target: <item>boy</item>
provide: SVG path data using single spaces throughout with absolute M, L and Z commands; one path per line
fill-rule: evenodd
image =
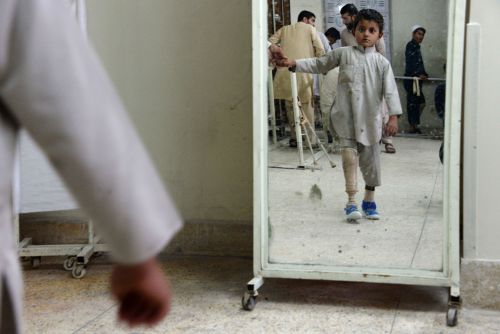
M 278 66 L 295 67 L 297 72 L 320 73 L 325 73 L 339 65 L 340 70 L 339 75 L 338 90 L 332 113 L 332 119 L 334 127 L 339 136 L 342 149 L 342 161 L 348 197 L 348 201 L 345 208 L 346 217 L 349 221 L 358 220 L 363 216 L 358 209 L 355 197 L 357 190 L 357 169 L 359 164 L 365 183 L 365 194 L 362 207 L 366 218 L 377 220 L 379 216 L 374 198 L 375 187 L 381 184 L 380 170 L 379 145 L 382 133 L 383 121 L 382 101 L 385 97 L 389 111 L 389 120 L 385 128 L 387 135 L 395 135 L 397 131 L 397 116 L 402 113 L 399 97 L 392 69 L 388 60 L 375 50 L 374 45 L 382 36 L 384 22 L 381 13 L 371 9 L 364 9 L 359 12 L 353 25 L 353 32 L 358 45 L 340 48 L 318 58 L 296 60 L 284 59 L 277 62 Z

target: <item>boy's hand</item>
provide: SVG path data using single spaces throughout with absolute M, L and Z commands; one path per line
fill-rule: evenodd
M 388 136 L 395 136 L 398 130 L 398 120 L 396 115 L 393 115 L 389 117 L 389 120 L 385 127 L 385 134 Z
M 139 325 L 147 325 L 151 326 L 156 324 L 166 316 L 170 309 L 171 294 L 170 287 L 166 278 L 155 259 L 154 258 L 136 265 L 116 265 L 111 276 L 111 291 L 114 297 L 118 300 L 119 306 L 118 316 L 120 320 L 125 322 L 132 327 Z
M 276 61 L 276 65 L 280 67 L 291 67 L 296 66 L 296 64 L 295 60 L 286 58 L 279 60 Z

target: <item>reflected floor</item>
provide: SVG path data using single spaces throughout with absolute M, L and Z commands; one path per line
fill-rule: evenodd
M 379 222 L 362 219 L 355 224 L 346 222 L 343 211 L 346 201 L 344 181 L 340 154 L 329 154 L 338 166 L 332 169 L 325 156 L 319 160 L 322 170 L 305 170 L 293 169 L 298 163 L 297 150 L 281 145 L 270 147 L 269 158 L 269 214 L 270 218 L 269 259 L 273 263 L 363 266 L 442 270 L 443 230 L 442 197 L 443 193 L 443 169 L 438 156 L 441 141 L 418 138 L 395 137 L 393 142 L 397 150 L 396 154 L 381 153 L 382 185 L 376 192 L 376 200 L 381 216 Z M 358 187 L 361 191 L 357 195 L 358 203 L 363 199 L 364 185 L 361 174 L 358 172 Z M 311 154 L 306 152 L 305 159 L 311 158 Z

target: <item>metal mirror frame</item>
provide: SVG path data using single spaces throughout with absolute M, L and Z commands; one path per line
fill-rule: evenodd
M 268 58 L 267 51 L 267 0 L 252 0 L 253 86 L 253 117 L 254 217 L 253 232 L 254 248 L 253 253 L 254 285 L 249 283 L 248 289 L 256 289 L 262 284 L 265 277 L 276 278 L 311 279 L 422 285 L 450 287 L 451 296 L 459 297 L 460 268 L 459 214 L 460 206 L 460 165 L 462 93 L 466 10 L 466 0 L 449 0 L 447 60 L 446 114 L 444 140 L 445 144 L 444 169 L 443 227 L 444 227 L 443 267 L 441 271 L 414 269 L 353 266 L 331 266 L 307 264 L 282 264 L 269 262 L 268 225 L 268 137 L 267 112 L 268 108 L 267 95 Z

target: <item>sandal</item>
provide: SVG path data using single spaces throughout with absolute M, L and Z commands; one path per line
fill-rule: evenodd
M 388 153 L 392 154 L 396 153 L 396 150 L 392 143 L 386 143 L 385 145 L 385 149 L 386 153 Z
M 297 147 L 297 143 L 296 139 L 290 139 L 289 141 L 289 145 L 290 147 L 295 148 Z

